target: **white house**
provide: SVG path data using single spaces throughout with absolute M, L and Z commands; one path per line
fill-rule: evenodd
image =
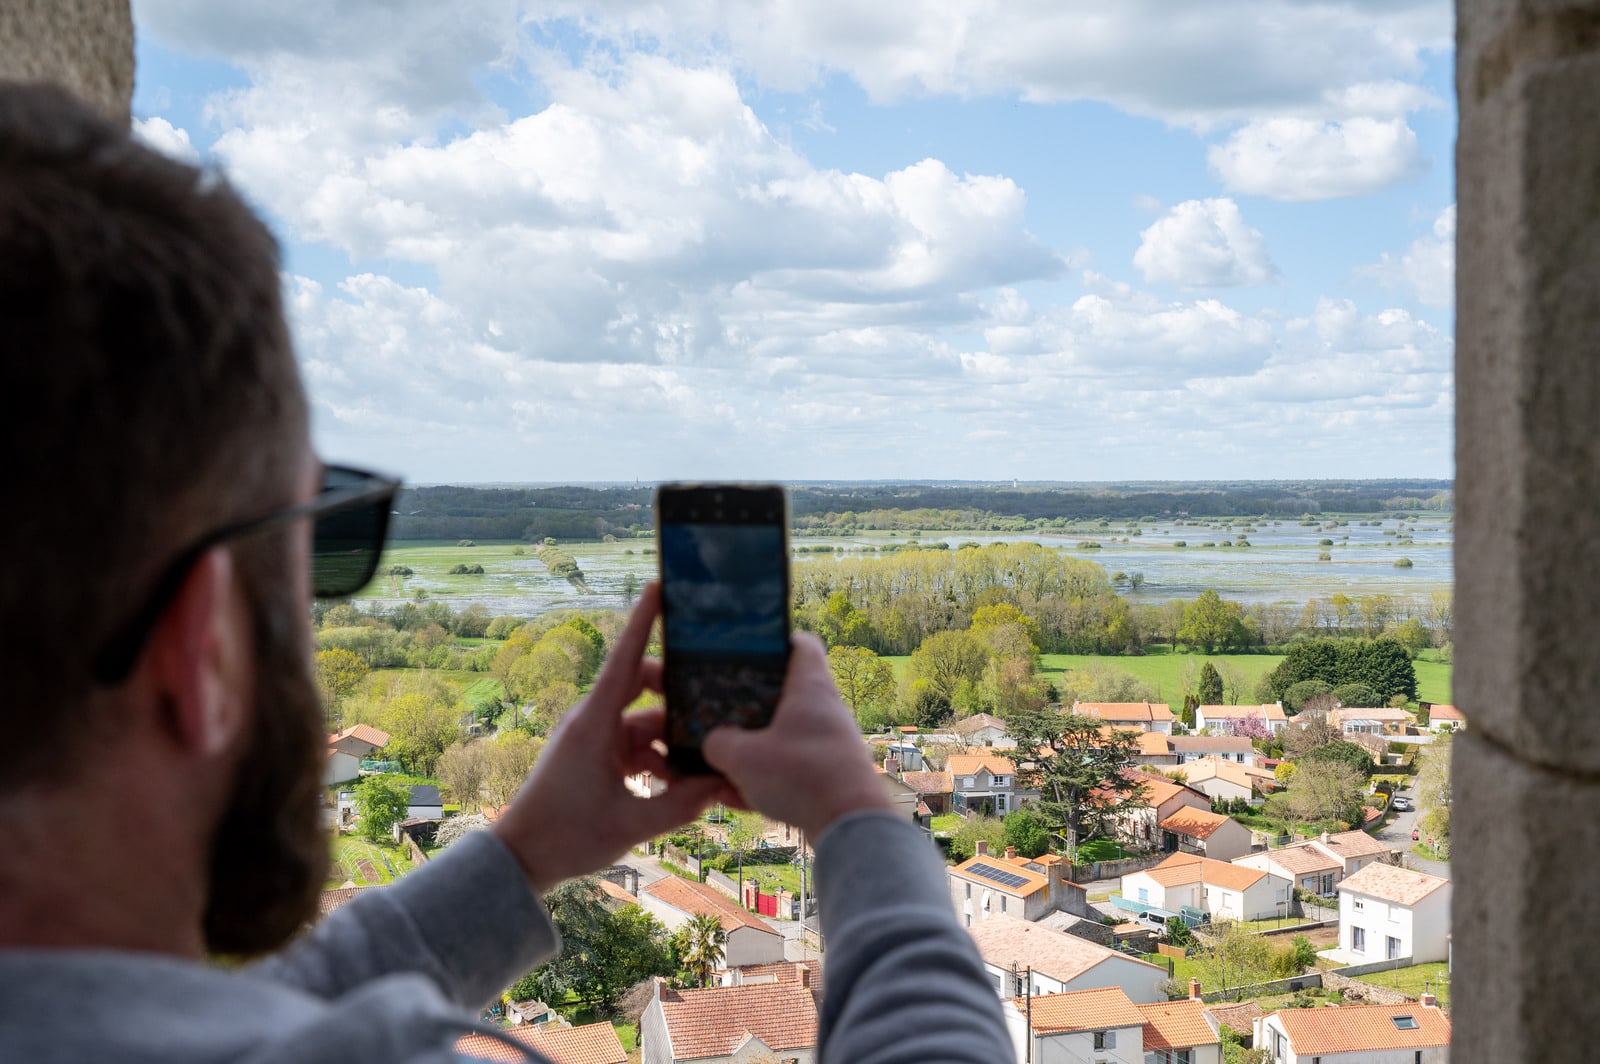
M 676 990 L 655 978 L 653 998 L 639 1019 L 642 1064 L 763 1064 L 776 1060 L 808 1064 L 816 1062 L 817 1006 L 806 966 L 800 964 L 796 979 L 695 990 Z
M 1232 817 L 1209 811 L 1184 806 L 1160 822 L 1164 849 L 1196 854 L 1221 861 L 1230 861 L 1251 851 L 1253 846 L 1253 832 Z
M 639 905 L 658 919 L 670 930 L 675 930 L 697 915 L 710 914 L 718 919 L 726 935 L 724 962 L 727 967 L 781 962 L 784 958 L 782 935 L 712 886 L 678 876 L 669 876 L 640 889 Z
M 1055 853 L 1032 858 L 1017 855 L 1014 848 L 1008 846 L 1003 856 L 989 854 L 986 840 L 979 839 L 975 856 L 946 870 L 952 902 L 964 925 L 969 927 L 992 916 L 1009 916 L 1034 921 L 1059 911 L 1098 921 L 1100 913 L 1088 905 L 1085 888 L 1070 881 L 1071 863 Z
M 1206 912 L 1213 921 L 1265 919 L 1286 914 L 1292 899 L 1292 886 L 1288 879 L 1257 869 L 1179 852 L 1145 871 L 1129 873 L 1121 877 L 1121 895 L 1127 900 L 1175 912 L 1186 907 Z
M 1060 993 L 1071 990 L 1117 988 L 1136 1004 L 1165 1001 L 1168 970 L 1070 934 L 1008 916 L 994 916 L 974 924 L 968 931 L 977 946 L 996 992 L 1005 999 L 1029 991 L 1025 973 L 1032 968 L 1031 992 L 1036 995 Z
M 1019 1064 L 1079 1061 L 1114 1064 L 1222 1064 L 1220 1033 L 1199 1000 L 1136 1004 L 1115 987 L 1009 999 L 1003 1006 Z
M 1453 705 L 1422 703 L 1422 709 L 1427 715 L 1427 728 L 1434 732 L 1460 730 L 1465 728 L 1467 723 L 1463 714 Z
M 1006 722 L 984 711 L 955 721 L 951 726 L 951 730 L 959 736 L 966 745 L 1002 748 L 1013 748 L 1017 745 L 1015 739 L 1009 735 Z
M 1128 796 L 1135 788 L 1142 789 L 1139 804 L 1121 808 L 1114 816 L 1115 829 L 1122 842 L 1137 847 L 1155 849 L 1163 842 L 1160 823 L 1182 808 L 1210 811 L 1211 805 L 1209 797 L 1199 791 L 1161 775 L 1134 770 L 1122 773 L 1122 785 L 1116 789 L 1121 796 Z
M 1257 721 L 1263 724 L 1276 736 L 1289 722 L 1280 702 L 1268 704 L 1239 706 L 1221 705 L 1203 705 L 1196 708 L 1195 715 L 1195 730 L 1210 730 L 1217 734 L 1226 735 L 1233 734 L 1240 721 Z
M 1016 779 L 1016 766 L 1011 759 L 995 754 L 950 754 L 945 771 L 952 777 L 952 811 L 964 813 L 970 811 L 1002 816 L 1018 807 L 1019 802 L 1038 797 L 1038 791 L 1019 789 Z
M 1076 715 L 1094 717 L 1108 725 L 1118 729 L 1155 732 L 1171 735 L 1175 718 L 1169 706 L 1164 703 L 1134 702 L 1128 703 L 1089 702 L 1074 701 L 1071 712 Z
M 1254 1047 L 1266 1050 L 1271 1064 L 1445 1064 L 1449 1060 L 1450 1020 L 1424 995 L 1425 1003 L 1392 1005 L 1342 1005 L 1337 1008 L 1284 1009 L 1256 1020 L 1253 1025 Z
M 1247 867 L 1264 870 L 1291 880 L 1295 885 L 1322 896 L 1331 896 L 1344 877 L 1390 853 L 1389 848 L 1363 831 L 1351 831 L 1334 834 L 1325 833 L 1318 838 L 1280 848 L 1234 858 L 1234 863 Z
M 367 724 L 357 724 L 328 736 L 328 749 L 323 782 L 327 785 L 353 780 L 359 776 L 361 759 L 370 757 L 389 742 L 390 735 Z
M 1406 710 L 1387 707 L 1339 707 L 1327 714 L 1329 719 L 1344 735 L 1404 735 L 1413 718 Z
M 1215 757 L 1207 757 L 1185 763 L 1181 770 L 1185 776 L 1187 785 L 1204 793 L 1213 800 L 1228 801 L 1238 799 L 1249 801 L 1255 794 L 1255 780 L 1244 764 Z
M 1216 734 L 1201 734 L 1184 736 L 1173 736 L 1169 742 L 1179 765 L 1204 758 L 1214 757 L 1245 765 L 1256 765 L 1260 757 L 1248 737 Z
M 439 787 L 435 785 L 411 785 L 408 789 L 409 793 L 406 820 L 443 820 L 443 805 Z
M 1331 956 L 1350 964 L 1409 958 L 1415 963 L 1447 960 L 1449 946 L 1451 884 L 1448 880 L 1377 861 L 1346 877 L 1339 886 L 1340 904 L 1340 949 Z

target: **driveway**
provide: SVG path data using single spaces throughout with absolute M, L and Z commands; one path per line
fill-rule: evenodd
M 1414 809 L 1393 813 L 1389 823 L 1372 834 L 1376 839 L 1395 849 L 1407 854 L 1409 865 L 1418 871 L 1448 879 L 1450 878 L 1450 867 L 1447 861 L 1426 860 L 1410 853 L 1412 845 L 1411 833 L 1414 828 L 1421 830 L 1418 812 Z M 1415 808 L 1417 798 L 1414 789 L 1408 788 L 1398 792 L 1396 796 L 1405 796 Z

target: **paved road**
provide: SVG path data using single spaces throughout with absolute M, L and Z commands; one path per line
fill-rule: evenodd
M 1436 861 L 1420 858 L 1409 852 L 1414 844 L 1411 839 L 1411 832 L 1415 828 L 1420 830 L 1419 813 L 1414 809 L 1395 813 L 1390 823 L 1373 834 L 1376 839 L 1407 854 L 1410 866 L 1418 871 L 1448 879 L 1450 875 L 1450 867 L 1447 861 Z M 1415 808 L 1417 798 L 1414 789 L 1407 789 L 1396 793 L 1407 798 Z

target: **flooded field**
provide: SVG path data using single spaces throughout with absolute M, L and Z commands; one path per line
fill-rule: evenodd
M 797 537 L 796 565 L 827 565 L 839 557 L 870 556 L 896 544 L 919 542 L 927 545 L 1031 541 L 1092 561 L 1129 578 L 1118 587 L 1132 602 L 1192 598 L 1208 588 L 1241 602 L 1301 602 L 1340 593 L 1352 596 L 1379 593 L 1419 598 L 1452 588 L 1452 526 L 1447 515 L 1430 515 L 1412 522 L 1354 516 L 1307 527 L 1292 520 L 1276 523 L 1149 523 L 1093 528 L 1065 535 L 928 532 L 919 537 L 878 532 L 847 536 Z M 413 599 L 418 591 L 457 607 L 478 601 L 497 614 L 529 616 L 555 609 L 608 609 L 622 605 L 628 575 L 640 583 L 655 576 L 657 562 L 651 540 L 562 544 L 582 567 L 589 593 L 548 572 L 527 544 L 485 543 L 468 548 L 450 544 L 402 542 L 391 546 L 379 573 L 396 564 L 412 569 L 410 577 L 379 577 L 361 597 L 364 602 L 390 604 Z M 447 571 L 458 564 L 483 565 L 484 575 L 453 575 Z M 816 552 L 818 546 L 834 546 L 836 553 Z M 1410 568 L 1395 567 L 1401 558 L 1410 560 Z M 1242 537 L 1249 546 L 1232 545 Z

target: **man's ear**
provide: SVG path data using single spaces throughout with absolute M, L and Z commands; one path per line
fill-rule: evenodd
M 220 547 L 209 550 L 197 560 L 152 635 L 151 662 L 173 739 L 188 751 L 208 757 L 227 749 L 243 727 L 249 681 L 251 633 L 249 616 L 230 552 Z

